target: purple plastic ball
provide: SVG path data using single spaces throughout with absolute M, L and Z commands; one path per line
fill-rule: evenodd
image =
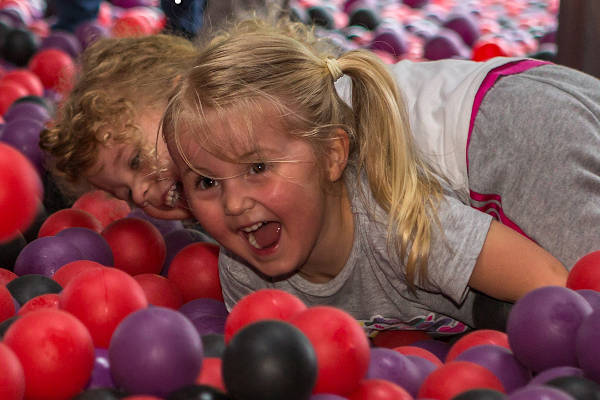
M 578 366 L 575 348 L 575 335 L 583 320 L 592 313 L 592 307 L 583 297 L 573 290 L 565 287 L 555 286 L 545 286 L 531 291 L 516 302 L 512 308 L 508 318 L 506 331 L 511 349 L 518 360 L 534 372 L 539 372 L 556 366 Z
M 402 0 L 402 3 L 412 8 L 421 8 L 429 4 L 429 0 Z
M 474 43 L 478 40 L 481 35 L 480 30 L 476 22 L 470 14 L 464 13 L 466 14 L 457 14 L 449 16 L 445 23 L 443 25 L 444 28 L 450 29 L 454 31 L 459 34 L 463 41 L 467 46 L 472 47 Z
M 51 278 L 58 269 L 64 265 L 70 262 L 82 259 L 81 251 L 67 239 L 57 236 L 49 236 L 35 239 L 27 244 L 20 252 L 15 262 L 14 271 L 17 275 L 36 274 L 43 275 Z
M 330 394 L 321 393 L 317 394 L 314 394 L 309 397 L 309 400 L 347 400 L 347 398 L 334 394 Z
M 444 361 L 450 349 L 451 345 L 449 343 L 439 340 L 431 339 L 429 340 L 422 340 L 411 343 L 410 345 L 422 348 L 429 351 L 439 358 L 442 361 Z
M 114 388 L 115 386 L 111 375 L 108 354 L 108 350 L 103 348 L 95 348 L 95 355 L 93 367 L 90 379 L 85 389 L 104 388 Z
M 110 36 L 109 30 L 105 27 L 94 21 L 88 21 L 80 24 L 76 27 L 75 31 L 75 35 L 79 42 L 82 49 L 84 49 L 97 40 L 101 38 L 105 38 Z
M 167 276 L 170 264 L 176 254 L 186 246 L 193 243 L 207 241 L 208 237 L 201 232 L 193 229 L 188 229 L 184 228 L 171 231 L 164 236 L 166 247 L 166 256 L 161 275 Z
M 144 7 L 149 7 L 153 5 L 153 0 L 112 0 L 112 4 L 115 6 L 123 8 Z
M 470 50 L 464 43 L 461 37 L 453 30 L 442 28 L 434 35 L 426 41 L 424 48 L 424 58 L 431 60 L 450 59 L 448 58 L 466 59 L 470 58 Z
M 537 385 L 531 385 L 520 389 L 507 396 L 507 400 L 575 400 L 570 395 L 563 391 L 549 386 Z
M 584 372 L 586 377 L 600 383 L 600 310 L 596 310 L 584 319 L 577 332 L 575 341 L 576 347 L 576 352 L 579 365 Z
M 40 50 L 42 49 L 55 48 L 64 51 L 68 54 L 74 59 L 78 57 L 82 50 L 81 44 L 75 34 L 69 32 L 61 31 L 53 31 L 46 37 L 42 41 L 40 45 Z
M 106 266 L 114 266 L 114 259 L 111 247 L 102 235 L 88 228 L 80 227 L 72 227 L 63 230 L 56 234 L 56 236 L 63 237 L 80 250 L 82 254 L 83 259 L 93 261 Z
M 43 124 L 50 120 L 51 118 L 47 108 L 40 104 L 28 101 L 21 102 L 15 103 L 11 105 L 3 116 L 6 123 L 21 119 L 28 119 L 38 121 Z
M 365 378 L 368 379 L 382 379 L 387 380 L 400 386 L 406 390 L 411 395 L 416 398 L 418 393 L 419 388 L 422 381 L 422 376 L 418 368 L 407 356 L 389 348 L 376 348 L 371 349 L 371 355 L 368 369 Z
M 477 345 L 466 350 L 456 357 L 456 361 L 469 361 L 475 363 L 484 367 L 491 371 L 501 382 L 507 393 L 509 394 L 526 385 L 531 378 L 531 372 L 522 364 L 516 359 L 510 350 L 501 346 L 488 344 L 486 345 Z
M 419 378 L 415 380 L 418 382 L 418 386 L 420 387 L 425 379 L 429 376 L 429 374 L 438 368 L 438 366 L 432 362 L 425 358 L 419 356 L 413 355 L 406 355 L 407 358 L 412 361 L 415 366 L 416 366 L 419 373 Z
M 192 323 L 180 312 L 163 307 L 154 306 L 136 311 L 123 319 L 114 332 L 109 347 L 109 359 L 113 380 L 117 386 L 132 394 L 149 394 L 157 396 L 164 396 L 177 389 L 194 383 L 202 367 L 203 353 L 202 341 Z
M 34 165 L 40 173 L 44 171 L 44 155 L 39 145 L 40 134 L 43 129 L 43 124 L 37 120 L 31 119 L 18 119 L 5 124 L 0 140 L 14 147 L 23 153 Z
M 139 208 L 134 208 L 126 217 L 134 217 L 147 220 L 153 224 L 161 233 L 163 237 L 173 231 L 181 229 L 184 229 L 183 223 L 179 220 L 166 220 L 155 218 L 147 214 L 143 209 Z
M 559 377 L 572 376 L 576 376 L 583 377 L 584 373 L 582 369 L 577 367 L 567 366 L 562 367 L 556 367 L 545 370 L 541 372 L 534 377 L 530 380 L 529 385 L 543 384 L 551 380 Z
M 226 321 L 228 314 L 228 312 L 224 303 L 215 299 L 205 298 L 199 298 L 190 301 L 181 306 L 178 311 L 187 317 L 193 324 L 199 335 L 216 334 L 224 334 Z
M 376 30 L 374 37 L 369 45 L 370 50 L 375 50 L 384 51 L 398 57 L 404 55 L 408 49 L 407 43 L 400 29 L 394 29 L 387 27 Z
M 582 296 L 591 306 L 593 310 L 600 310 L 600 292 L 592 289 L 581 289 L 575 291 Z

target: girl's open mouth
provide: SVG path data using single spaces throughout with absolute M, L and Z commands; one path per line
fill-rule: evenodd
M 261 251 L 272 249 L 276 247 L 279 242 L 281 233 L 281 224 L 277 222 L 267 221 L 259 222 L 250 226 L 243 228 L 242 231 L 248 242 L 252 248 Z

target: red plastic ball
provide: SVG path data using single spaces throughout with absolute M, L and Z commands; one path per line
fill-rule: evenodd
M 0 285 L 0 322 L 1 322 L 15 315 L 16 310 L 14 301 L 12 295 L 5 285 Z
M 367 379 L 360 382 L 357 389 L 348 397 L 348 400 L 413 400 L 413 397 L 402 387 L 390 381 L 381 379 Z
M 184 303 L 199 298 L 210 298 L 223 301 L 222 290 L 219 277 L 218 266 L 218 261 L 219 247 L 211 243 L 200 242 L 196 242 L 188 245 L 178 252 L 171 262 L 167 275 L 169 279 L 179 287 L 183 295 Z
M 8 72 L 2 77 L 2 81 L 12 81 L 17 83 L 25 87 L 29 95 L 39 96 L 43 96 L 44 92 L 44 88 L 42 83 L 38 76 L 29 70 L 27 69 L 16 69 Z
M 398 352 L 405 355 L 411 355 L 420 357 L 432 362 L 432 363 L 438 367 L 444 365 L 441 359 L 431 352 L 425 349 L 415 346 L 400 346 L 393 349 Z
M 52 309 L 59 309 L 59 295 L 56 293 L 47 293 L 40 295 L 34 297 L 29 300 L 18 309 L 17 315 L 22 316 L 28 313 L 36 310 L 49 308 Z
M 7 400 L 22 400 L 25 392 L 25 377 L 22 365 L 12 349 L 0 341 L 0 399 Z
M 153 28 L 149 21 L 143 16 L 129 13 L 118 18 L 114 23 L 111 29 L 111 32 L 114 37 L 132 37 L 149 35 L 153 33 Z
M 5 268 L 0 268 L 0 285 L 3 286 L 5 285 L 14 279 L 18 277 L 19 276 L 12 271 Z
M 26 384 L 25 393 L 25 398 L 29 400 L 66 400 L 70 399 L 82 390 L 90 379 L 94 361 L 94 346 L 90 334 L 86 328 L 77 318 L 65 311 L 54 309 L 42 309 L 26 314 L 15 321 L 7 330 L 4 337 L 4 341 L 14 352 L 20 361 L 24 371 Z
M 306 305 L 297 297 L 284 291 L 277 289 L 260 289 L 245 296 L 232 308 L 226 319 L 224 336 L 225 344 L 229 342 L 236 332 L 251 323 L 266 319 L 272 319 L 285 321 L 289 322 L 295 315 L 306 310 Z
M 68 208 L 59 210 L 48 216 L 41 226 L 38 232 L 38 238 L 40 237 L 53 236 L 65 229 L 75 227 L 81 227 L 90 229 L 98 233 L 102 232 L 103 227 L 99 220 L 88 212 L 81 210 Z
M 508 45 L 503 39 L 499 38 L 482 38 L 474 44 L 471 57 L 472 61 L 485 61 L 495 57 L 504 57 L 509 56 Z
M 456 357 L 464 351 L 476 345 L 491 344 L 501 346 L 510 349 L 507 333 L 501 331 L 489 329 L 480 329 L 467 333 L 454 343 L 446 356 L 445 362 L 453 361 Z
M 505 394 L 504 388 L 500 381 L 491 371 L 484 367 L 474 363 L 466 361 L 452 361 L 438 368 L 429 374 L 420 387 L 418 395 L 419 398 L 427 398 L 441 400 L 449 400 L 461 393 L 471 389 L 480 388 L 484 388 L 496 390 Z
M 220 390 L 226 392 L 222 376 L 222 359 L 217 357 L 205 357 L 202 364 L 202 368 L 195 382 L 196 384 L 201 385 L 206 385 Z
M 102 268 L 107 267 L 96 262 L 88 260 L 76 260 L 63 265 L 55 272 L 52 278 L 64 288 L 73 278 L 77 276 L 81 273 L 88 270 L 96 268 Z
M 72 88 L 76 68 L 73 59 L 64 51 L 54 48 L 48 48 L 39 51 L 33 55 L 29 62 L 28 68 L 39 77 L 45 89 L 51 89 L 60 93 L 67 93 Z
M 127 316 L 133 312 L 148 306 L 144 291 L 134 278 L 120 269 L 105 267 L 82 272 L 71 280 L 67 286 L 63 288 L 59 296 L 59 302 L 60 308 L 69 312 L 78 318 L 88 328 L 96 347 L 108 348 L 112 336 L 119 323 Z
M 7 81 L 2 80 L 0 83 L 0 115 L 4 115 L 9 108 L 14 102 L 16 100 L 20 98 L 28 95 L 27 89 L 21 83 L 13 81 L 5 80 Z
M 370 355 L 369 341 L 360 324 L 348 313 L 340 309 L 328 306 L 310 307 L 294 316 L 290 322 L 297 327 L 305 334 L 312 344 L 316 353 L 318 369 L 317 381 L 313 389 L 313 393 L 327 393 L 345 396 L 355 391 L 368 370 Z
M 570 271 L 567 279 L 566 286 L 571 289 L 575 290 L 588 289 L 600 291 L 600 251 L 594 251 L 580 258 L 574 265 Z
M 393 348 L 407 345 L 422 340 L 430 340 L 432 337 L 425 332 L 418 330 L 386 330 L 378 332 L 373 339 L 373 344 L 377 347 Z
M 177 310 L 183 305 L 183 296 L 178 286 L 165 277 L 157 274 L 146 274 L 135 275 L 134 278 L 140 285 L 144 291 L 149 304 L 156 306 L 161 306 Z
M 0 242 L 9 241 L 21 231 L 26 231 L 36 216 L 43 193 L 43 188 L 40 177 L 32 163 L 19 151 L 7 144 L 0 143 L 0 185 L 3 189 L 0 193 Z
M 159 274 L 163 266 L 164 261 L 166 257 L 166 245 L 163 237 L 159 230 L 149 221 L 138 218 L 129 217 L 117 220 L 108 225 L 101 233 L 108 243 L 112 250 L 114 259 L 114 267 L 124 271 L 133 276 L 144 273 L 152 273 Z
M 102 190 L 93 190 L 87 192 L 82 195 L 73 203 L 72 208 L 86 211 L 96 217 L 104 227 L 108 226 L 112 222 L 125 217 L 132 211 L 128 203 L 115 197 L 111 194 Z

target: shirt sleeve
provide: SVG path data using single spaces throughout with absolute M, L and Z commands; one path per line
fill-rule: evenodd
M 428 283 L 424 289 L 441 292 L 458 304 L 462 303 L 469 290 L 468 283 L 488 233 L 492 218 L 491 216 L 464 204 L 454 197 L 445 196 L 439 205 L 438 212 L 439 225 L 433 222 L 432 229 L 432 237 L 427 270 Z

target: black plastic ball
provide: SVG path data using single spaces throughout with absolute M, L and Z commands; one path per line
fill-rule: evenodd
M 480 389 L 474 389 L 468 390 L 459 394 L 450 400 L 504 400 L 507 396 L 501 392 L 491 389 L 478 388 Z
M 248 325 L 236 333 L 226 347 L 222 360 L 222 371 L 223 381 L 228 393 L 237 400 L 261 399 L 266 400 L 305 400 L 309 398 L 316 381 L 317 373 L 317 360 L 313 346 L 306 336 L 296 327 L 286 322 L 277 320 L 263 320 Z
M 551 386 L 569 394 L 575 400 L 600 400 L 600 384 L 596 383 L 596 382 L 581 376 L 565 376 L 561 377 L 555 378 L 545 383 L 545 385 Z
M 37 40 L 35 35 L 29 30 L 22 28 L 15 28 L 7 33 L 2 49 L 2 55 L 5 60 L 19 67 L 23 67 L 27 65 L 30 59 L 37 50 L 39 46 L 38 40 Z
M 62 286 L 52 279 L 43 275 L 35 274 L 29 274 L 20 276 L 10 281 L 6 286 L 13 297 L 17 300 L 20 305 L 22 305 L 32 298 L 43 294 L 54 293 L 58 293 L 62 290 Z
M 203 347 L 204 353 L 204 357 L 210 357 L 221 358 L 224 352 L 226 347 L 223 334 L 207 334 L 201 336 Z
M 166 400 L 231 400 L 231 397 L 217 389 L 204 385 L 188 385 L 173 392 L 169 394 L 166 398 Z
M 348 25 L 361 26 L 369 30 L 374 30 L 377 28 L 381 21 L 376 11 L 370 8 L 357 8 L 351 13 Z
M 116 389 L 108 388 L 96 388 L 84 391 L 75 396 L 72 400 L 118 400 L 126 396 L 121 392 Z
M 335 29 L 335 22 L 332 13 L 326 8 L 322 6 L 313 6 L 308 8 L 307 12 L 310 24 L 322 27 L 326 29 Z
M 15 315 L 11 317 L 6 319 L 0 323 L 0 338 L 1 340 L 4 336 L 9 327 L 20 317 L 19 315 Z

